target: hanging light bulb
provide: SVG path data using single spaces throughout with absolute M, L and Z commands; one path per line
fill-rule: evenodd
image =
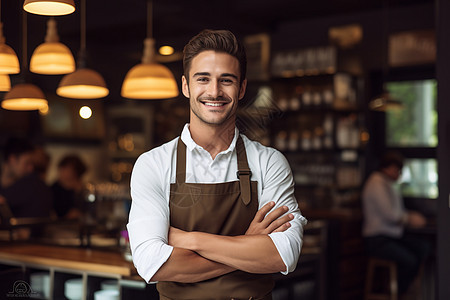
M 20 68 L 18 58 L 14 50 L 9 46 L 5 44 L 5 39 L 3 35 L 3 23 L 0 21 L 0 74 L 16 74 L 20 72 Z M 1 0 L 0 2 L 0 18 L 1 20 Z
M 34 85 L 29 83 L 21 83 L 15 85 L 5 96 L 1 104 L 1 108 L 9 110 L 35 110 L 44 111 L 48 109 L 48 103 L 46 99 L 44 94 L 41 89 Z M 22 64 L 22 69 L 24 77 L 27 69 L 27 23 L 26 14 L 22 12 L 23 22 L 23 26 L 22 45 L 23 49 L 22 53 L 23 57 Z
M 9 75 L 5 74 L 0 74 L 0 92 L 6 92 L 10 90 L 11 88 L 11 83 Z
M 73 0 L 25 0 L 23 6 L 24 10 L 30 13 L 41 15 L 54 16 L 67 15 L 73 13 L 75 10 L 75 5 Z
M 93 99 L 102 98 L 108 95 L 109 91 L 103 78 L 99 73 L 93 70 L 86 68 L 86 7 L 85 0 L 83 0 L 81 6 L 81 45 L 78 60 L 78 69 L 74 72 L 63 77 L 56 91 L 59 96 L 76 99 Z
M 34 73 L 51 75 L 72 73 L 75 69 L 75 61 L 69 48 L 63 44 L 59 42 L 56 26 L 56 22 L 54 18 L 50 18 L 47 23 L 47 31 L 44 43 L 38 46 L 33 53 L 30 62 L 30 71 Z
M 159 99 L 172 98 L 178 96 L 179 93 L 177 84 L 171 71 L 165 66 L 155 62 L 155 53 L 154 40 L 151 36 L 151 18 L 152 8 L 151 1 L 148 1 L 147 11 L 148 13 L 148 36 L 144 41 L 144 50 L 142 59 L 142 63 L 135 66 L 126 74 L 124 81 L 122 85 L 121 96 L 126 98 L 137 99 Z

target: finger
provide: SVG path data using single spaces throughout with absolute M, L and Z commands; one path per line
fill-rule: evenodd
M 284 224 L 280 226 L 275 230 L 272 232 L 283 232 L 287 230 L 287 229 L 291 227 L 291 225 L 288 221 L 288 223 L 284 223 Z
M 269 227 L 270 224 L 279 218 L 288 211 L 288 207 L 284 206 L 281 206 L 273 211 L 267 215 L 261 223 L 266 227 Z
M 253 220 L 253 221 L 260 222 L 263 220 L 264 220 L 265 215 L 273 208 L 275 204 L 274 201 L 270 201 L 257 211 Z
M 284 216 L 279 218 L 271 223 L 267 228 L 268 233 L 274 232 L 275 230 L 284 224 L 288 223 L 293 219 L 293 215 L 292 214 L 288 214 Z

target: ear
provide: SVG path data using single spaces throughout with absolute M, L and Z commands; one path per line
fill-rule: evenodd
M 239 100 L 241 100 L 244 96 L 246 91 L 247 79 L 244 79 L 242 83 L 241 84 L 239 94 Z
M 190 98 L 189 88 L 187 80 L 185 76 L 183 74 L 182 79 L 182 91 L 183 95 L 187 98 Z

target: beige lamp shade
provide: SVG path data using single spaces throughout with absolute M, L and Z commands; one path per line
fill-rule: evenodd
M 11 87 L 11 83 L 9 75 L 5 74 L 0 74 L 0 92 L 5 92 L 10 91 Z
M 134 99 L 161 99 L 172 98 L 178 96 L 179 92 L 175 79 L 171 71 L 163 65 L 156 63 L 143 63 L 133 67 L 127 74 L 123 83 L 121 93 L 122 97 Z
M 3 43 L 0 43 L 0 74 L 16 74 L 20 72 L 20 67 L 18 58 L 15 52 L 12 48 L 7 45 Z
M 108 95 L 109 91 L 103 78 L 99 73 L 93 70 L 86 68 L 81 68 L 72 73 L 67 75 L 63 77 L 56 92 L 60 96 L 69 98 L 80 99 L 93 99 L 102 98 Z
M 48 103 L 42 91 L 36 86 L 32 84 L 25 83 L 15 85 L 5 96 L 1 104 L 2 109 L 13 110 L 25 111 L 32 110 L 44 110 L 48 108 Z
M 44 43 L 38 46 L 33 53 L 30 62 L 30 71 L 34 73 L 52 75 L 73 73 L 75 70 L 75 61 L 69 48 L 63 44 L 59 42 L 59 38 L 57 32 L 56 22 L 52 16 L 47 23 L 47 31 Z
M 75 61 L 71 52 L 69 48 L 61 43 L 57 42 L 55 43 L 44 43 L 38 46 L 33 53 L 30 62 L 30 71 L 34 73 L 43 74 L 53 75 L 62 74 L 66 74 L 71 73 L 75 71 Z
M 150 38 L 146 38 L 144 41 L 144 48 L 142 60 L 142 63 L 137 65 L 130 69 L 126 75 L 122 85 L 121 94 L 122 97 L 134 99 L 161 99 L 172 98 L 178 96 L 179 92 L 175 79 L 171 71 L 166 66 L 156 63 L 154 58 L 155 56 L 154 39 Z
M 30 13 L 41 15 L 54 16 L 67 15 L 73 13 L 75 10 L 75 4 L 73 0 L 25 0 L 23 6 L 24 10 Z

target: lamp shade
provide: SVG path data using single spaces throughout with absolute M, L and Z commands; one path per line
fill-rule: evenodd
M 163 65 L 156 63 L 142 63 L 135 66 L 127 73 L 122 86 L 121 93 L 122 97 L 134 99 L 161 99 L 170 98 L 178 96 L 179 92 L 175 79 L 171 71 Z
M 1 104 L 2 109 L 13 110 L 27 111 L 30 110 L 44 110 L 48 108 L 48 103 L 42 91 L 36 86 L 32 84 L 24 83 L 15 85 L 5 96 Z
M 5 74 L 0 74 L 0 92 L 6 92 L 10 90 L 11 88 L 11 83 L 9 75 Z
M 0 43 L 0 74 L 16 74 L 20 72 L 20 68 L 19 63 L 17 56 L 15 52 L 12 48 L 7 45 L 3 43 Z
M 58 43 L 44 43 L 38 46 L 34 51 L 30 61 L 30 71 L 34 73 L 43 74 L 53 75 L 60 74 L 66 74 L 71 73 L 75 71 L 75 61 L 71 52 L 68 47 L 61 43 L 57 42 Z
M 122 97 L 134 99 L 163 99 L 175 97 L 179 94 L 177 84 L 171 71 L 166 66 L 156 63 L 154 58 L 155 56 L 154 39 L 150 38 L 146 38 L 144 41 L 144 50 L 143 52 L 142 63 L 137 65 L 130 69 L 126 75 L 122 85 L 121 94 Z
M 30 62 L 30 71 L 34 73 L 51 75 L 71 73 L 75 71 L 75 61 L 69 48 L 63 44 L 59 42 L 59 38 L 57 33 L 56 22 L 52 16 L 47 23 L 47 31 L 44 43 L 38 46 L 33 53 Z
M 99 73 L 93 70 L 86 68 L 79 68 L 73 73 L 67 75 L 63 77 L 56 92 L 60 96 L 69 98 L 80 99 L 93 99 L 102 98 L 108 95 L 109 91 L 103 78 Z
M 67 15 L 73 13 L 75 10 L 75 5 L 73 0 L 25 0 L 23 6 L 24 10 L 30 13 L 41 15 L 54 16 Z

